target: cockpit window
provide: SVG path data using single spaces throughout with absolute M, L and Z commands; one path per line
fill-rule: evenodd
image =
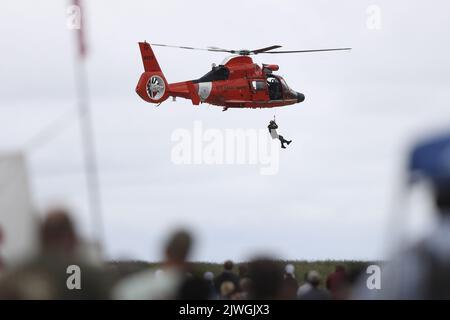
M 198 79 L 193 81 L 194 83 L 209 82 L 214 81 L 227 80 L 229 76 L 229 70 L 225 66 L 221 65 L 212 68 L 212 70 L 210 71 L 202 77 Z
M 269 90 L 269 94 L 270 100 L 281 100 L 282 98 L 282 86 L 280 81 L 279 78 L 272 75 L 268 75 L 267 78 L 267 83 Z
M 283 85 L 286 89 L 291 90 L 290 88 L 286 82 L 283 78 L 280 78 L 281 81 Z

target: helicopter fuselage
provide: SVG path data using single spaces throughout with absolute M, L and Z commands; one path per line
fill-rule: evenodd
M 212 70 L 199 79 L 168 84 L 162 72 L 149 44 L 145 42 L 140 45 L 145 71 L 141 77 L 135 90 L 141 98 L 147 102 L 159 104 L 171 96 L 190 99 L 195 106 L 204 103 L 223 107 L 225 110 L 229 108 L 268 108 L 292 105 L 304 101 L 304 95 L 289 88 L 285 80 L 280 76 L 272 74 L 280 68 L 276 65 L 259 65 L 254 63 L 250 56 L 231 56 L 218 66 L 213 65 Z

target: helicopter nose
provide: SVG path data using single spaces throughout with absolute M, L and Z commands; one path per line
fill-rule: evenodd
M 305 95 L 301 93 L 297 92 L 296 94 L 298 103 L 303 102 L 305 99 Z

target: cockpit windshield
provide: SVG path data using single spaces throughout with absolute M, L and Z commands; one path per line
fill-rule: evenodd
M 289 91 L 291 91 L 291 90 L 287 83 L 283 78 L 279 77 L 280 80 L 284 88 L 285 88 Z
M 271 100 L 282 100 L 284 95 L 288 94 L 293 91 L 288 85 L 287 83 L 282 77 L 271 74 L 267 75 L 267 82 L 269 90 L 269 96 Z

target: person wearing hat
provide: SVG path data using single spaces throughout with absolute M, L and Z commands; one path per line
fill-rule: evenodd
M 306 293 L 299 295 L 298 299 L 303 300 L 329 300 L 332 298 L 331 297 L 327 290 L 323 289 L 319 287 L 321 281 L 321 277 L 319 273 L 314 270 L 312 270 L 308 272 L 307 277 L 307 281 L 311 286 L 311 287 Z
M 283 282 L 283 299 L 289 300 L 293 300 L 297 298 L 298 283 L 295 277 L 295 267 L 294 265 L 289 263 L 285 267 L 284 277 Z

